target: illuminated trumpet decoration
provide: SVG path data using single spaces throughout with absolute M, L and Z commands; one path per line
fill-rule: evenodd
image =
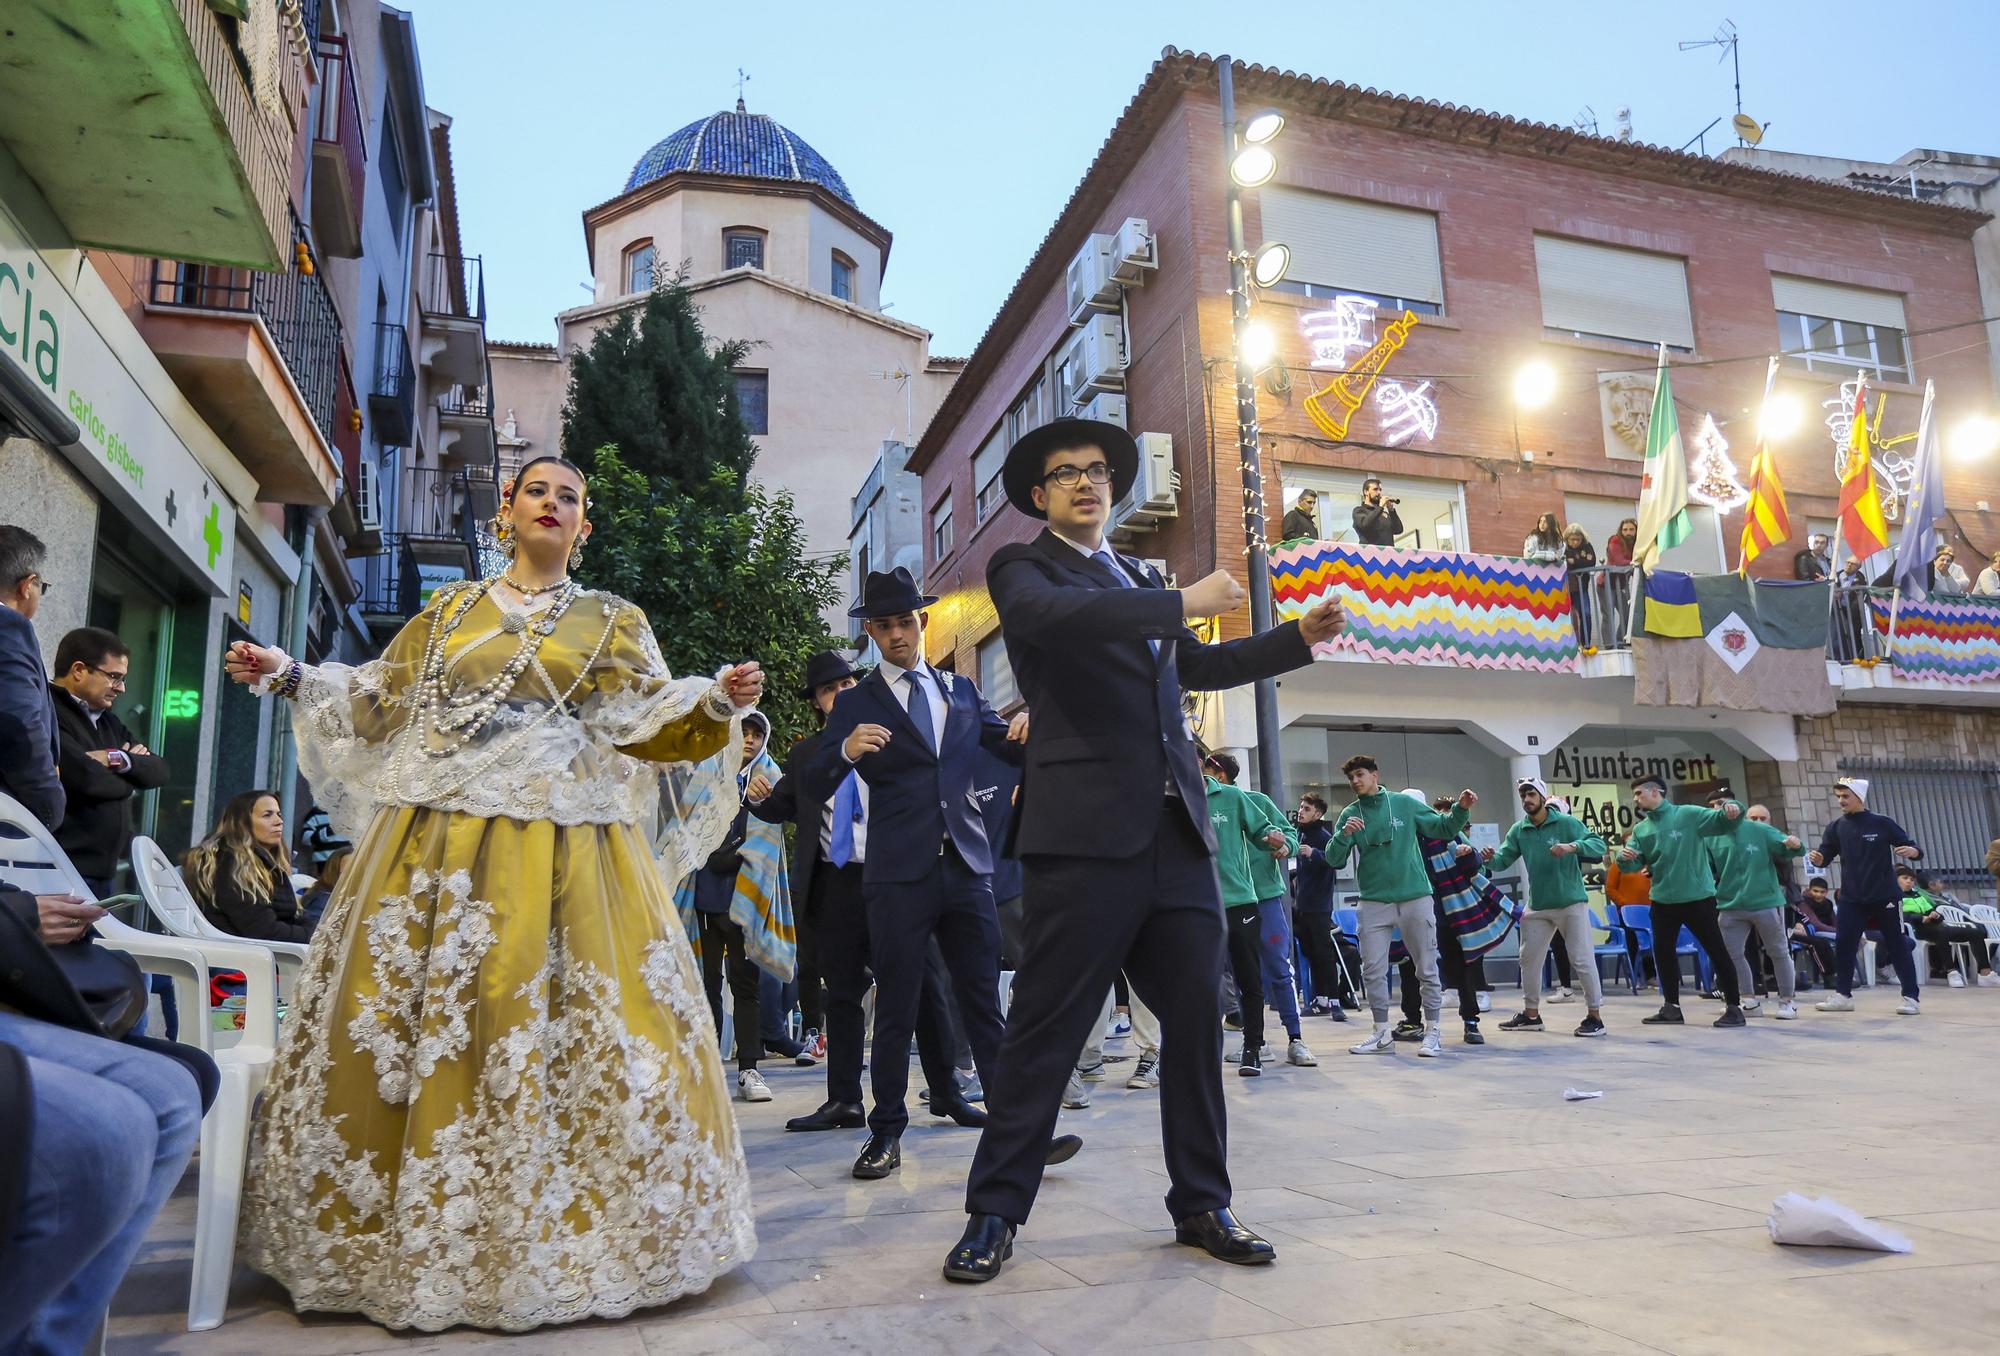
M 1418 313 L 1406 311 L 1383 329 L 1376 341 L 1362 356 L 1353 368 L 1335 378 L 1329 385 L 1305 399 L 1304 408 L 1317 426 L 1331 438 L 1346 439 L 1352 417 L 1363 403 L 1385 364 L 1404 344 L 1409 333 L 1419 322 Z

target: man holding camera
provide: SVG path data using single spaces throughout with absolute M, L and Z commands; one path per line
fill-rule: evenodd
M 1370 477 L 1364 482 L 1361 503 L 1352 510 L 1352 525 L 1357 540 L 1362 544 L 1383 547 L 1393 547 L 1404 528 L 1397 509 L 1400 500 L 1385 497 L 1382 483 L 1378 478 Z

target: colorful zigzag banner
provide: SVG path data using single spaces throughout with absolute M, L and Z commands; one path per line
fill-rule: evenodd
M 1275 610 L 1281 618 L 1296 618 L 1332 593 L 1341 597 L 1348 625 L 1340 636 L 1315 648 L 1322 658 L 1345 650 L 1382 662 L 1541 671 L 1574 671 L 1579 659 L 1564 569 L 1510 558 L 1446 552 L 1410 552 L 1320 540 L 1279 548 L 1270 555 Z
M 2000 608 L 1972 603 L 1914 602 L 1905 599 L 1895 608 L 1893 638 L 1887 662 L 1898 675 L 1960 683 L 2000 680 Z M 1869 599 L 1872 624 L 1887 646 L 1891 633 L 1891 599 Z

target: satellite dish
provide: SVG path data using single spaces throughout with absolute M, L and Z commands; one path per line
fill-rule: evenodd
M 1764 132 L 1764 127 L 1748 114 L 1737 113 L 1732 120 L 1733 129 L 1740 139 L 1753 146 L 1761 142 Z

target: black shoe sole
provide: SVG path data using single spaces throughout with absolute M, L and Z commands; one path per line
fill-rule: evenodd
M 894 1164 L 878 1169 L 872 1168 L 865 1168 L 858 1164 L 852 1169 L 851 1175 L 858 1180 L 883 1180 L 900 1169 L 900 1160 Z
M 1606 1036 L 1608 1033 L 1607 1029 L 1602 1028 L 1592 1031 L 1577 1030 L 1572 1034 L 1579 1038 L 1597 1038 Z
M 1075 1136 L 1061 1136 L 1053 1140 L 1044 1161 L 1044 1166 L 1052 1166 L 1067 1162 L 1076 1157 L 1082 1146 L 1082 1138 Z
M 851 1121 L 842 1121 L 811 1124 L 795 1124 L 788 1122 L 785 1128 L 787 1132 L 811 1133 L 835 1130 L 848 1130 L 864 1128 L 866 1122 L 864 1118 Z
M 1514 1026 L 1503 1023 L 1497 1028 L 1504 1032 L 1540 1034 L 1546 1030 L 1546 1026 L 1541 1024 Z
M 945 1280 L 959 1283 L 978 1284 L 992 1280 L 1000 1273 L 1001 1267 L 996 1265 L 991 1271 L 974 1271 L 963 1269 L 956 1269 L 949 1261 L 942 1267 L 942 1274 Z M 1001 1265 L 1011 1259 L 1013 1249 L 1010 1241 L 1001 1253 Z
M 1260 1065 L 1240 1065 L 1237 1071 L 1240 1077 L 1247 1078 L 1261 1077 L 1262 1069 Z

